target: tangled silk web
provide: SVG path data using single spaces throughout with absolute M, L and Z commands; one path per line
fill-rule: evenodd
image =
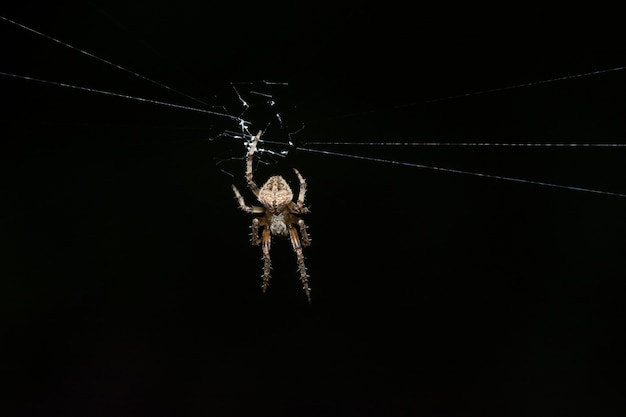
M 332 140 L 301 139 L 305 125 L 296 119 L 288 121 L 290 110 L 294 108 L 279 96 L 289 89 L 287 84 L 279 81 L 245 82 L 232 82 L 231 98 L 224 97 L 226 104 L 212 105 L 141 74 L 1 15 L 0 21 L 39 37 L 137 78 L 196 102 L 193 106 L 78 85 L 0 70 L 2 76 L 36 83 L 40 83 L 128 100 L 167 107 L 179 110 L 206 114 L 224 122 L 224 127 L 211 140 L 215 146 L 214 161 L 221 172 L 231 176 L 240 170 L 251 141 L 259 131 L 263 131 L 263 139 L 256 150 L 254 166 L 272 164 L 285 160 L 296 151 L 336 158 L 343 158 L 429 170 L 456 175 L 472 176 L 524 184 L 619 197 L 626 197 L 625 193 L 606 190 L 601 187 L 585 187 L 474 170 L 407 161 L 402 158 L 385 158 L 376 153 L 362 153 L 363 148 L 397 148 L 411 151 L 417 148 L 545 148 L 626 148 L 624 143 L 534 142 L 514 143 L 502 141 L 489 141 L 473 142 L 461 140 L 450 140 L 420 141 L 413 138 L 402 141 L 376 138 L 364 140 L 339 138 Z M 449 96 L 392 106 L 389 110 L 464 98 L 545 84 L 569 81 L 626 70 L 626 65 L 612 68 L 475 91 Z M 342 115 L 337 117 L 369 116 L 374 110 L 365 110 Z
M 220 171 L 230 176 L 234 176 L 232 163 L 236 162 L 235 170 L 239 171 L 243 165 L 242 161 L 250 146 L 251 142 L 259 132 L 263 131 L 263 138 L 257 148 L 254 156 L 256 163 L 265 165 L 274 164 L 287 158 L 291 152 L 297 149 L 299 144 L 296 137 L 303 129 L 302 125 L 295 127 L 285 121 L 285 108 L 278 100 L 276 96 L 288 88 L 288 84 L 284 82 L 263 81 L 258 83 L 250 82 L 236 82 L 231 83 L 233 95 L 237 99 L 235 104 L 230 106 L 237 108 L 232 110 L 225 105 L 220 108 L 225 114 L 236 115 L 234 119 L 228 119 L 230 125 L 210 140 L 218 146 L 222 143 L 225 150 L 215 156 L 215 162 Z M 241 146 L 232 147 L 233 142 Z

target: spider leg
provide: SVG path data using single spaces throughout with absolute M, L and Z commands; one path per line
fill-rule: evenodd
M 294 172 L 295 172 L 299 180 L 300 184 L 299 194 L 295 206 L 298 213 L 307 213 L 309 209 L 304 206 L 304 202 L 307 188 L 306 180 L 302 176 L 298 170 L 294 168 Z
M 232 187 L 233 191 L 241 209 L 249 213 L 256 214 L 264 213 L 265 211 L 266 210 L 262 207 L 256 206 L 247 206 L 243 197 L 238 190 L 233 184 Z
M 300 274 L 300 279 L 302 283 L 308 302 L 311 303 L 310 288 L 308 282 L 308 275 L 306 269 L 302 247 L 298 233 L 294 226 L 291 224 L 289 224 L 289 230 L 290 238 L 294 252 L 296 253 L 298 266 L 298 270 Z
M 258 197 L 259 193 L 259 189 L 253 179 L 253 171 L 252 166 L 253 160 L 253 156 L 256 150 L 257 145 L 261 135 L 262 135 L 261 129 L 254 138 L 250 144 L 250 146 L 247 157 L 246 166 L 246 180 L 249 187 L 253 194 Z
M 260 222 L 258 218 L 254 218 L 252 221 L 251 228 L 251 241 L 252 245 L 257 246 L 260 244 L 261 240 L 259 237 L 259 228 Z
M 299 228 L 301 237 L 302 245 L 304 247 L 310 246 L 311 242 L 310 238 L 307 231 L 307 227 L 304 221 L 305 220 L 299 219 L 297 223 L 298 223 Z
M 265 293 L 269 285 L 271 265 L 270 252 L 271 239 L 270 228 L 265 227 L 263 231 L 262 242 L 262 247 L 264 264 L 263 273 L 263 280 L 262 289 L 263 293 Z

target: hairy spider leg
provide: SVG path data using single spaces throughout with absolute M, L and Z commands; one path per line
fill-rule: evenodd
M 248 185 L 250 189 L 257 198 L 259 195 L 259 188 L 253 179 L 253 171 L 252 166 L 253 160 L 253 156 L 256 150 L 257 145 L 261 135 L 262 135 L 261 129 L 254 138 L 250 144 L 249 152 L 248 152 L 246 164 L 246 180 Z
M 306 269 L 302 247 L 298 233 L 294 226 L 291 223 L 288 225 L 290 238 L 294 252 L 296 253 L 298 266 L 298 270 L 300 274 L 300 279 L 302 283 L 309 304 L 311 303 L 310 288 L 308 282 L 308 275 Z
M 265 213 L 265 209 L 263 207 L 255 206 L 249 206 L 245 204 L 245 201 L 243 197 L 237 188 L 233 185 L 232 184 L 232 188 L 235 195 L 235 197 L 239 204 L 240 208 L 244 211 L 248 213 L 255 214 L 261 214 Z
M 264 259 L 263 277 L 262 292 L 265 293 L 269 285 L 271 265 L 270 253 L 271 237 L 270 229 L 266 226 L 263 230 L 262 243 L 263 261 Z
M 304 221 L 305 220 L 299 219 L 298 221 L 298 225 L 300 230 L 301 240 L 302 246 L 305 247 L 310 246 L 311 242 L 310 238 L 307 231 L 307 227 Z
M 307 185 L 305 180 L 297 169 L 293 167 L 293 169 L 299 180 L 300 184 L 299 189 L 299 193 L 297 201 L 294 207 L 296 212 L 301 213 L 306 213 L 310 210 L 304 206 L 304 202 L 307 189 Z
M 251 241 L 252 245 L 257 246 L 260 244 L 259 234 L 259 230 L 260 222 L 259 218 L 255 218 L 252 220 L 251 229 Z

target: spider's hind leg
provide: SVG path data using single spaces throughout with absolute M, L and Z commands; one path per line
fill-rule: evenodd
M 251 228 L 251 241 L 252 245 L 257 246 L 259 245 L 261 241 L 259 237 L 259 230 L 260 222 L 258 218 L 254 218 L 252 221 Z
M 299 218 L 298 223 L 298 224 L 302 240 L 302 246 L 307 247 L 305 246 L 310 246 L 311 242 L 311 240 L 308 233 L 306 224 L 305 224 L 304 220 L 300 219 Z
M 270 250 L 271 240 L 270 229 L 266 227 L 263 231 L 262 242 L 262 248 L 264 264 L 263 271 L 263 280 L 262 289 L 263 293 L 265 293 L 269 285 L 271 267 Z
M 309 305 L 311 302 L 311 297 L 310 293 L 311 289 L 308 282 L 308 275 L 305 264 L 302 246 L 298 233 L 294 226 L 290 224 L 289 229 L 290 238 L 294 252 L 296 253 L 298 268 L 300 275 L 300 279 L 307 298 Z M 307 243 L 308 241 L 308 235 L 307 237 Z

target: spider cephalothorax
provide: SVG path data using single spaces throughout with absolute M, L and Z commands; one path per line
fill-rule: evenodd
M 255 151 L 262 132 L 260 131 L 251 142 L 246 161 L 246 180 L 249 187 L 263 207 L 255 206 L 247 206 L 241 194 L 234 185 L 232 187 L 241 209 L 252 214 L 262 214 L 262 216 L 252 219 L 252 245 L 262 245 L 264 263 L 262 288 L 264 293 L 269 285 L 271 265 L 270 254 L 271 236 L 288 236 L 297 257 L 298 269 L 301 281 L 308 300 L 310 303 L 310 291 L 302 247 L 311 245 L 304 221 L 298 216 L 309 211 L 304 205 L 304 200 L 306 192 L 306 182 L 297 169 L 293 169 L 300 182 L 300 188 L 297 201 L 293 201 L 294 194 L 285 179 L 280 176 L 271 176 L 260 189 L 253 180 L 252 164 Z M 259 231 L 262 226 L 262 237 L 259 239 Z

